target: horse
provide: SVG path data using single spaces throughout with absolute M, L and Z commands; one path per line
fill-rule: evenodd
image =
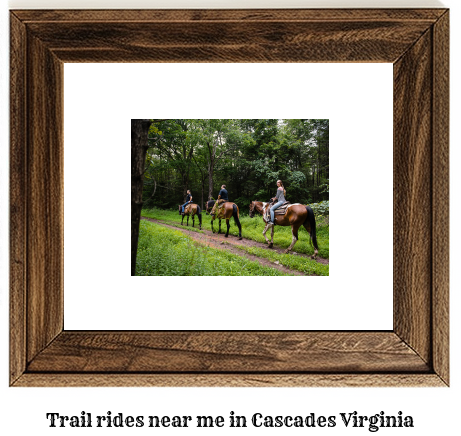
M 199 220 L 199 229 L 201 230 L 202 221 L 202 217 L 201 208 L 196 204 L 190 203 L 184 207 L 184 214 L 182 217 L 181 225 L 183 225 L 184 216 L 187 215 L 187 227 L 189 220 L 189 216 L 192 216 L 193 227 L 194 227 L 195 221 L 195 215 L 197 215 Z M 179 214 L 183 213 L 182 212 L 182 205 L 179 205 Z
M 214 233 L 213 222 L 215 218 L 219 218 L 219 229 L 218 234 L 221 233 L 221 220 L 226 218 L 227 230 L 225 237 L 228 237 L 230 225 L 229 220 L 232 216 L 235 222 L 238 227 L 239 231 L 239 235 L 238 239 L 241 240 L 242 238 L 242 234 L 241 225 L 239 219 L 239 211 L 238 207 L 235 203 L 231 202 L 225 202 L 221 207 L 217 207 L 215 216 L 212 216 L 211 224 L 212 228 L 212 233 Z M 206 213 L 210 214 L 213 207 L 215 203 L 215 200 L 209 200 L 206 204 Z
M 285 226 L 291 226 L 292 234 L 292 243 L 284 252 L 285 254 L 291 251 L 298 239 L 298 230 L 302 224 L 309 234 L 314 247 L 314 253 L 311 257 L 315 259 L 318 253 L 318 246 L 316 236 L 316 223 L 313 211 L 310 207 L 299 204 L 295 204 L 288 206 L 286 213 L 283 215 L 275 215 L 275 224 L 273 225 L 269 224 L 265 217 L 266 208 L 269 207 L 269 203 L 265 203 L 257 201 L 252 201 L 250 205 L 249 215 L 252 219 L 257 211 L 261 214 L 266 225 L 263 232 L 263 236 L 271 249 L 273 247 L 274 225 Z M 271 239 L 270 243 L 266 235 L 269 226 L 271 226 Z

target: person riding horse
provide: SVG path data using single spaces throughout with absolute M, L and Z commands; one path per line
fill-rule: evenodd
M 186 201 L 182 206 L 181 212 L 180 214 L 184 216 L 184 209 L 186 205 L 192 202 L 192 198 L 191 191 L 189 190 L 187 190 L 187 194 Z
M 226 185 L 222 184 L 221 189 L 218 195 L 218 198 L 216 202 L 213 207 L 212 211 L 211 212 L 211 216 L 215 216 L 216 212 L 216 208 L 223 203 L 227 201 L 229 201 L 228 198 L 228 192 L 226 189 Z
M 273 200 L 277 199 L 277 203 L 274 204 L 270 209 L 270 220 L 268 224 L 273 226 L 275 222 L 275 213 L 274 211 L 286 202 L 285 195 L 286 195 L 286 191 L 281 180 L 277 180 L 277 190 L 275 198 Z

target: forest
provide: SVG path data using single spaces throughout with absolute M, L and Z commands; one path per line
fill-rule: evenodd
M 261 275 L 329 275 L 329 121 L 325 119 L 151 119 L 147 120 L 132 120 L 132 163 L 132 275 Z M 278 180 L 283 185 L 286 200 L 293 204 L 275 220 L 275 227 L 262 216 L 268 209 L 267 202 L 276 195 Z M 207 200 L 216 200 L 223 184 L 228 192 L 228 201 L 218 213 L 210 207 Z M 180 205 L 184 204 L 188 191 L 192 194 L 192 203 L 181 213 Z M 230 216 L 222 215 L 227 206 Z
M 205 201 L 216 198 L 222 184 L 226 185 L 230 200 L 236 203 L 242 211 L 247 211 L 250 202 L 255 199 L 265 201 L 275 195 L 276 181 L 281 178 L 287 193 L 287 200 L 304 204 L 317 203 L 328 199 L 329 163 L 329 120 L 307 119 L 171 119 L 152 123 L 149 131 L 143 199 L 145 207 L 170 208 L 184 202 L 187 189 L 192 192 L 193 200 L 203 208 Z

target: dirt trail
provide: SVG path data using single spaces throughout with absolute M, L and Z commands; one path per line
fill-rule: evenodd
M 164 221 L 143 217 L 142 219 L 153 222 L 166 227 L 181 231 L 199 243 L 219 249 L 225 249 L 233 253 L 253 261 L 257 261 L 262 265 L 274 268 L 284 273 L 303 276 L 308 275 L 306 274 L 275 263 L 271 260 L 252 255 L 238 248 L 238 246 L 255 247 L 268 248 L 267 244 L 244 238 L 239 241 L 236 236 L 230 235 L 227 239 L 223 233 L 219 234 L 206 230 L 201 229 L 203 233 L 189 230 L 187 226 L 173 223 L 168 224 Z M 311 256 L 305 254 L 292 252 L 292 255 L 308 258 Z M 317 258 L 316 261 L 323 264 L 328 264 L 328 259 Z M 285 249 L 279 248 L 274 246 L 273 251 L 282 254 Z

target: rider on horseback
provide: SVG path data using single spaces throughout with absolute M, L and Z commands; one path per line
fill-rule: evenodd
M 182 206 L 181 216 L 182 215 L 184 215 L 184 209 L 186 205 L 192 202 L 192 198 L 191 191 L 189 190 L 187 190 L 187 194 L 186 201 Z
M 277 180 L 277 191 L 276 196 L 273 200 L 277 199 L 277 203 L 273 205 L 270 209 L 270 220 L 267 224 L 274 225 L 275 221 L 275 213 L 274 211 L 282 205 L 286 201 L 285 199 L 286 191 L 281 180 Z
M 214 216 L 216 212 L 216 207 L 229 200 L 228 199 L 228 192 L 226 189 L 226 185 L 223 184 L 219 193 L 217 201 L 215 203 L 211 212 L 211 216 Z

